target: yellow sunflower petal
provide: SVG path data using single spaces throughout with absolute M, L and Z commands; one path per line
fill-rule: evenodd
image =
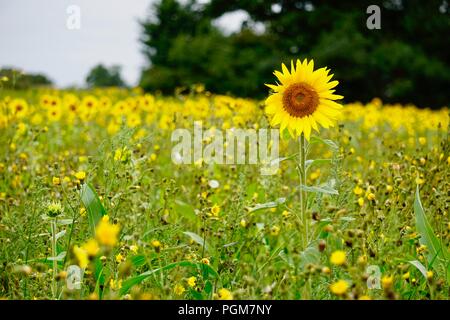
M 308 117 L 308 121 L 309 121 L 312 128 L 317 132 L 319 132 L 319 128 L 318 128 L 317 124 L 312 115 L 311 115 L 309 116 Z
M 320 92 L 319 95 L 320 98 L 327 99 L 336 100 L 343 99 L 344 97 L 340 95 L 336 95 L 331 93 L 328 91 L 326 92 Z
M 304 126 L 303 131 L 306 139 L 309 141 L 311 132 L 311 126 L 308 120 L 307 120 L 304 122 Z
M 340 113 L 341 112 L 334 109 L 330 108 L 325 105 L 321 104 L 316 110 L 316 112 L 319 112 L 328 117 L 328 118 L 335 119 L 339 116 Z
M 288 69 L 284 63 L 282 63 L 282 71 L 285 76 L 290 76 L 290 73 Z
M 340 104 L 335 102 L 335 101 L 324 99 L 320 99 L 320 104 L 322 104 L 328 106 L 330 108 L 337 109 L 335 110 L 340 110 L 344 107 Z
M 265 112 L 269 114 L 275 114 L 277 111 L 277 109 L 275 105 L 273 104 L 269 104 L 271 105 L 267 105 L 265 109 Z
M 275 113 L 271 121 L 271 125 L 274 126 L 275 126 L 281 123 L 282 119 L 281 113 Z
M 316 122 L 317 122 L 322 126 L 327 129 L 328 128 L 331 126 L 332 126 L 332 121 L 330 120 L 324 115 L 316 110 L 316 112 L 314 112 L 313 116 Z
M 281 86 L 269 84 L 265 84 L 265 86 L 266 86 L 273 90 L 273 91 L 278 92 L 278 91 L 280 87 Z
M 265 103 L 268 105 L 269 104 L 281 104 L 282 102 L 282 95 L 278 93 L 276 93 L 271 95 L 266 99 Z
M 321 92 L 329 90 L 333 88 L 339 84 L 339 82 L 335 80 L 322 85 L 316 87 L 316 89 L 319 91 L 317 92 Z
M 301 118 L 297 118 L 294 123 L 294 126 L 298 136 L 299 135 L 303 132 L 303 128 L 304 124 L 303 126 L 304 120 Z

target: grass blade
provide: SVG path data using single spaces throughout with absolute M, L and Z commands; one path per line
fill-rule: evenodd
M 431 226 L 427 219 L 420 198 L 419 189 L 417 186 L 415 199 L 414 204 L 414 209 L 416 221 L 416 228 L 420 235 L 420 243 L 427 247 L 428 251 L 427 259 L 430 264 L 436 257 L 438 260 L 445 261 L 446 259 L 446 252 L 443 250 L 440 242 L 435 235 Z
M 186 267 L 197 267 L 197 264 L 193 263 L 189 261 L 182 261 L 180 262 L 172 263 L 163 267 L 150 270 L 139 275 L 134 277 L 130 278 L 123 282 L 122 286 L 119 291 L 119 294 L 122 295 L 126 294 L 133 286 L 138 284 L 153 274 L 157 272 L 162 271 L 169 270 L 179 266 Z
M 95 228 L 98 222 L 102 217 L 102 216 L 106 215 L 106 211 L 99 198 L 97 194 L 92 186 L 88 184 L 83 184 L 81 188 L 81 200 L 87 211 L 88 218 L 91 231 L 93 236 L 95 235 Z
M 414 261 L 408 261 L 409 263 L 418 269 L 425 278 L 427 278 L 427 270 L 420 261 L 416 260 L 412 260 Z
M 187 232 L 183 232 L 183 233 L 191 238 L 191 239 L 202 247 L 204 247 L 210 254 L 214 254 L 214 250 L 213 249 L 209 244 L 207 241 L 206 243 L 202 237 L 195 233 L 186 231 Z

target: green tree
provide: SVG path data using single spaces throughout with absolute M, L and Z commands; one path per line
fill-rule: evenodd
M 22 90 L 24 89 L 28 89 L 32 87 L 47 86 L 51 86 L 52 82 L 46 75 L 38 73 L 37 74 L 27 73 L 11 68 L 4 68 L 0 70 L 0 78 L 6 77 L 9 81 L 3 82 L 3 87 L 10 89 L 18 89 Z
M 193 1 L 183 5 L 174 0 L 160 0 L 154 7 L 155 15 L 143 23 L 143 41 L 150 66 L 142 73 L 141 84 L 146 90 L 160 90 L 169 93 L 177 86 L 200 82 L 204 83 L 207 89 L 219 93 L 230 93 L 240 96 L 263 97 L 268 93 L 263 83 L 272 81 L 272 70 L 280 68 L 280 63 L 299 58 L 314 58 L 316 66 L 329 66 L 340 81 L 339 91 L 345 96 L 345 100 L 366 102 L 374 97 L 380 97 L 386 102 L 414 103 L 424 107 L 440 107 L 449 103 L 450 69 L 449 63 L 450 47 L 445 45 L 445 36 L 450 28 L 448 5 L 442 0 L 421 1 L 417 0 L 357 1 L 343 0 L 331 3 L 324 0 L 293 1 L 283 0 L 212 0 L 203 6 Z M 239 32 L 226 36 L 213 26 L 213 20 L 235 10 L 243 10 L 249 14 L 249 22 L 259 22 L 265 26 L 264 34 L 256 33 L 244 23 Z M 381 9 L 381 30 L 370 30 L 366 27 L 367 7 L 377 3 Z
M 125 84 L 121 77 L 120 72 L 120 66 L 112 66 L 108 68 L 101 64 L 94 66 L 91 70 L 86 78 L 86 82 L 89 87 L 110 87 L 114 86 L 121 87 L 125 86 Z

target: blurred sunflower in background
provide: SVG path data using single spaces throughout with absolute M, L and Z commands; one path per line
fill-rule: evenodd
M 15 99 L 11 101 L 9 106 L 10 108 L 10 112 L 14 117 L 21 118 L 25 117 L 27 114 L 29 109 L 28 104 L 25 99 Z
M 319 125 L 325 128 L 333 126 L 335 121 L 341 114 L 342 105 L 334 101 L 344 98 L 342 96 L 334 94 L 334 89 L 339 83 L 335 80 L 330 82 L 333 74 L 329 75 L 330 70 L 326 68 L 321 68 L 314 71 L 314 61 L 305 59 L 302 63 L 298 58 L 295 64 L 291 60 L 291 71 L 282 63 L 282 72 L 276 70 L 274 73 L 280 83 L 275 85 L 265 84 L 275 92 L 266 99 L 266 112 L 271 118 L 270 122 L 272 126 L 280 125 L 280 131 L 283 132 L 286 128 L 294 139 L 303 133 L 306 139 L 309 140 L 312 129 L 319 131 Z

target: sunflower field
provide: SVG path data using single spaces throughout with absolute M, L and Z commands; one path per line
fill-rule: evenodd
M 409 105 L 387 105 L 375 97 L 369 104 L 353 103 L 339 104 L 327 70 L 312 71 L 312 65 L 300 62 L 275 74 L 281 85 L 270 85 L 272 93 L 265 102 L 209 93 L 201 84 L 169 96 L 145 93 L 140 88 L 124 89 L 58 90 L 54 89 L 0 90 L 0 297 L 6 299 L 382 299 L 449 299 L 450 277 L 449 166 L 448 109 L 431 110 Z M 281 127 L 279 168 L 274 175 L 261 175 L 259 165 L 196 162 L 190 165 L 173 163 L 171 135 L 176 128 L 192 128 L 193 121 L 202 121 L 204 127 L 220 129 Z

